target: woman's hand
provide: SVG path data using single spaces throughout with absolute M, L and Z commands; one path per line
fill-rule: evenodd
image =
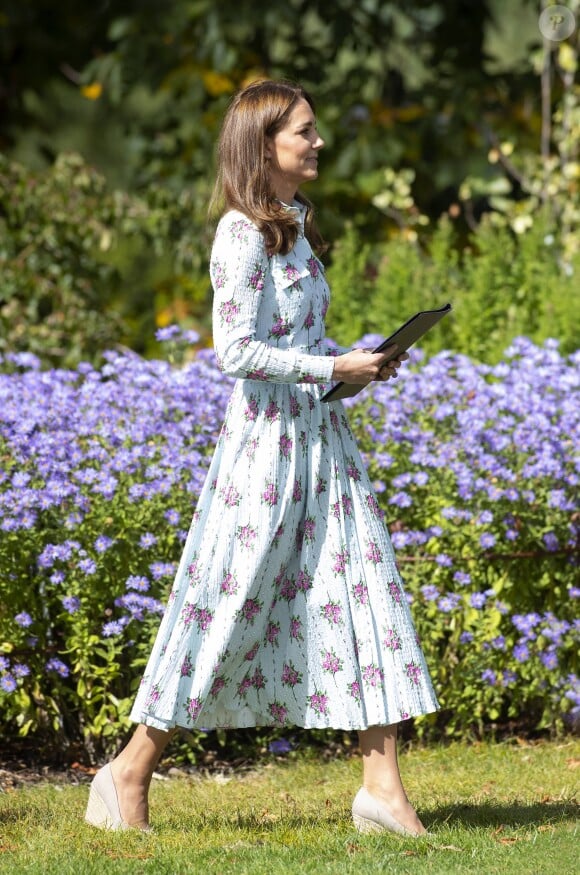
M 369 350 L 355 349 L 334 359 L 333 379 L 348 383 L 365 385 L 374 380 L 383 381 L 396 376 L 401 363 L 409 358 L 406 352 L 395 355 L 397 347 L 393 345 L 380 353 L 374 353 Z

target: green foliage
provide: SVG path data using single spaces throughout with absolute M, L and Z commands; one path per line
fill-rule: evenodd
M 333 250 L 328 276 L 332 291 L 332 300 L 327 322 L 329 335 L 344 345 L 352 344 L 364 333 L 387 335 L 403 320 L 419 310 L 438 307 L 449 301 L 454 307 L 453 315 L 427 335 L 421 346 L 430 353 L 446 348 L 460 351 L 481 361 L 497 361 L 514 337 L 524 335 L 538 342 L 550 337 L 558 339 L 564 352 L 572 352 L 580 346 L 580 298 L 576 292 L 580 260 L 577 254 L 566 264 L 562 263 L 563 254 L 551 216 L 543 209 L 524 233 L 516 234 L 507 226 L 485 217 L 470 235 L 463 251 L 459 247 L 458 236 L 450 219 L 442 216 L 424 247 L 413 232 L 405 231 L 381 245 L 365 246 L 361 234 L 353 227 Z
M 183 321 L 202 322 L 207 312 L 208 286 L 205 249 L 207 238 L 201 212 L 202 190 L 185 190 L 178 196 L 158 187 L 151 187 L 145 199 L 108 189 L 104 178 L 76 155 L 61 155 L 50 169 L 37 174 L 0 156 L 0 352 L 28 351 L 38 355 L 44 362 L 71 365 L 84 358 L 95 361 L 101 351 L 121 341 L 142 349 L 145 337 L 153 336 L 155 309 L 162 325 L 173 320 L 176 310 Z

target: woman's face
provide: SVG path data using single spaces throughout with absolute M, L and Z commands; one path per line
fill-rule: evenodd
M 300 184 L 317 178 L 318 174 L 317 164 L 318 160 L 317 155 L 324 143 L 317 130 L 314 113 L 306 100 L 300 99 L 293 108 L 284 127 L 273 136 L 266 138 L 265 153 L 269 166 L 271 184 L 278 198 L 289 204 Z

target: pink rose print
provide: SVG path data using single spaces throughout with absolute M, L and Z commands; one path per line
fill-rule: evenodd
M 405 720 L 409 719 L 410 715 L 407 711 L 403 710 L 401 710 L 400 713 L 400 720 Z
M 368 602 L 368 589 L 366 583 L 361 579 L 354 587 L 354 597 L 356 602 L 365 606 Z
M 148 709 L 152 707 L 159 701 L 161 694 L 161 689 L 157 683 L 150 691 L 145 704 Z
M 192 662 L 189 654 L 187 654 L 181 666 L 180 673 L 180 677 L 190 677 L 194 666 Z
M 221 592 L 228 596 L 235 595 L 239 589 L 239 585 L 235 577 L 231 572 L 227 572 L 224 577 L 221 583 L 220 588 L 220 592 Z
M 302 673 L 297 671 L 292 662 L 284 663 L 281 677 L 281 681 L 284 686 L 289 686 L 292 688 L 302 682 Z
M 190 585 L 194 585 L 198 583 L 200 579 L 200 574 L 198 568 L 197 561 L 197 557 L 189 564 L 187 571 L 188 576 Z
M 273 540 L 274 547 L 278 547 L 280 539 L 284 536 L 285 528 L 283 524 L 280 524 L 277 529 L 274 535 Z
M 247 406 L 244 412 L 244 416 L 247 421 L 256 421 L 258 414 L 258 406 L 257 399 L 255 395 L 250 395 Z
M 270 400 L 265 412 L 265 415 L 269 422 L 273 422 L 280 417 L 280 408 L 272 398 Z
M 342 620 L 342 609 L 338 602 L 334 602 L 330 601 L 325 605 L 321 607 L 320 612 L 323 618 L 330 622 L 333 625 L 341 624 Z
M 265 688 L 266 683 L 266 679 L 262 672 L 260 668 L 256 668 L 253 675 L 251 679 L 252 686 L 257 690 Z
M 369 509 L 377 518 L 382 519 L 383 514 L 380 508 L 377 500 L 375 496 L 371 494 L 366 494 L 366 502 Z
M 301 501 L 303 496 L 302 488 L 300 479 L 295 479 L 292 495 L 293 502 L 297 503 Z
M 261 381 L 268 381 L 268 373 L 263 369 L 255 369 L 247 373 L 247 379 Z
M 231 324 L 240 311 L 240 308 L 233 298 L 228 301 L 222 303 L 218 309 L 218 313 L 222 323 Z
M 216 289 L 220 289 L 224 287 L 226 283 L 226 279 L 227 275 L 223 264 L 216 261 L 213 266 L 213 279 L 214 285 Z
M 303 532 L 304 538 L 307 542 L 313 542 L 315 535 L 316 520 L 312 517 L 307 517 L 304 522 Z
M 289 408 L 291 417 L 295 418 L 299 416 L 301 412 L 301 406 L 297 398 L 292 394 L 290 394 L 289 401 Z
M 301 430 L 299 438 L 299 442 L 302 449 L 303 455 L 307 452 L 308 440 L 307 433 L 303 430 Z
M 311 329 L 314 326 L 315 322 L 312 304 L 311 304 L 307 315 L 304 320 L 303 324 L 303 328 L 307 330 Z
M 268 338 L 274 337 L 278 339 L 289 335 L 294 327 L 293 323 L 274 313 L 273 315 L 274 321 L 268 332 Z
M 315 493 L 317 496 L 327 491 L 326 490 L 327 484 L 327 480 L 318 475 L 315 487 Z
M 363 680 L 371 686 L 376 688 L 378 686 L 382 685 L 384 678 L 384 671 L 374 664 L 369 664 L 369 665 L 362 667 L 362 674 Z
M 386 636 L 383 641 L 384 646 L 392 651 L 401 649 L 401 642 L 400 638 L 393 629 L 387 629 L 386 632 Z
M 237 527 L 236 536 L 242 545 L 247 549 L 252 549 L 254 540 L 257 536 L 257 530 L 248 524 Z
M 232 223 L 230 227 L 230 233 L 233 240 L 246 241 L 247 239 L 247 232 L 250 227 L 248 222 L 244 219 L 240 219 Z
M 343 669 L 343 660 L 338 657 L 333 651 L 322 651 L 323 658 L 322 665 L 323 670 L 334 675 Z
M 355 701 L 359 702 L 361 698 L 361 694 L 360 683 L 355 680 L 348 685 L 348 689 L 350 694 L 355 700 Z
M 262 501 L 269 506 L 272 507 L 277 505 L 279 500 L 279 493 L 274 483 L 268 483 L 266 488 L 262 494 Z
M 397 603 L 401 603 L 401 592 L 399 587 L 394 581 L 390 581 L 388 585 L 390 593 L 392 597 Z
M 186 703 L 184 707 L 186 712 L 191 719 L 191 720 L 195 721 L 199 715 L 201 711 L 202 707 L 202 702 L 200 698 L 192 698 L 194 699 L 188 697 Z
M 341 512 L 347 517 L 352 516 L 352 511 L 353 503 L 351 498 L 347 495 L 343 494 L 340 501 L 335 502 L 332 506 L 332 513 L 336 518 L 340 518 Z
M 327 295 L 324 295 L 323 300 L 321 311 L 321 315 L 323 320 L 324 320 L 327 314 L 330 301 Z
M 422 670 L 420 666 L 419 666 L 412 661 L 406 664 L 405 668 L 406 668 L 407 677 L 416 685 L 418 685 L 420 681 Z
M 306 263 L 308 267 L 310 273 L 313 278 L 315 278 L 319 275 L 320 269 L 320 265 L 318 261 L 315 257 L 312 256 L 308 258 Z
M 252 682 L 250 677 L 247 674 L 242 681 L 238 684 L 237 691 L 237 695 L 242 698 L 246 696 L 248 691 L 252 686 Z
M 194 618 L 199 630 L 205 632 L 210 626 L 213 620 L 214 615 L 213 612 L 206 608 L 200 608 L 195 605 L 195 611 Z
M 328 426 L 326 422 L 322 422 L 319 427 L 318 431 L 321 442 L 324 446 L 328 446 L 327 432 L 328 434 Z
M 253 461 L 255 457 L 255 451 L 259 445 L 259 441 L 256 437 L 247 442 L 246 449 L 246 454 L 249 459 Z
M 314 410 L 315 404 L 314 398 L 310 395 L 308 395 L 308 400 L 309 410 L 312 411 Z M 315 383 L 315 380 L 311 381 Z
M 299 571 L 297 580 L 296 585 L 297 590 L 305 593 L 309 591 L 312 587 L 313 583 L 313 576 L 306 570 L 304 569 Z
M 250 287 L 256 291 L 262 291 L 264 287 L 265 271 L 261 267 L 257 266 L 254 270 L 249 279 L 249 283 Z
M 237 489 L 231 485 L 226 486 L 228 487 L 223 486 L 220 490 L 220 496 L 223 500 L 226 507 L 233 507 L 239 505 L 241 496 Z
M 210 694 L 212 698 L 216 698 L 219 694 L 222 689 L 226 686 L 226 680 L 228 680 L 221 675 L 214 679 L 212 686 L 210 690 Z
M 288 262 L 283 266 L 282 271 L 284 275 L 287 279 L 295 282 L 300 279 L 300 273 L 294 265 Z
M 308 697 L 308 702 L 310 706 L 316 714 L 327 716 L 328 712 L 328 697 L 324 692 L 317 691 Z
M 331 410 L 330 415 L 330 420 L 334 431 L 337 432 L 339 431 L 339 419 L 336 411 L 335 410 Z
M 269 713 L 272 718 L 278 725 L 282 725 L 286 722 L 288 710 L 285 706 L 277 702 L 269 703 L 268 709 Z
M 297 616 L 292 616 L 290 621 L 289 634 L 290 639 L 303 641 L 302 628 L 302 623 L 301 619 Z
M 332 569 L 335 574 L 342 575 L 346 575 L 346 566 L 350 558 L 349 552 L 344 548 L 343 551 L 334 554 L 335 562 Z
M 285 600 L 289 602 L 295 599 L 297 592 L 297 587 L 295 582 L 293 578 L 288 578 L 286 577 L 283 581 L 280 590 L 280 597 Z
M 252 661 L 255 657 L 259 649 L 260 644 L 257 641 L 248 652 L 244 655 L 244 660 L 248 661 Z
M 275 646 L 278 646 L 278 639 L 281 629 L 280 624 L 278 623 L 271 622 L 267 625 L 265 636 L 267 642 Z
M 376 565 L 382 562 L 382 555 L 380 550 L 375 542 L 369 542 L 369 545 L 365 557 L 367 559 L 375 565 Z
M 357 482 L 361 480 L 361 473 L 355 462 L 353 458 L 349 458 L 347 464 L 346 470 L 349 477 Z
M 293 445 L 293 440 L 286 434 L 284 434 L 280 437 L 279 442 L 281 455 L 285 458 L 289 458 Z
M 255 619 L 260 613 L 263 607 L 263 601 L 259 601 L 258 599 L 246 599 L 243 605 L 236 615 L 239 618 L 244 618 L 248 624 L 253 625 Z

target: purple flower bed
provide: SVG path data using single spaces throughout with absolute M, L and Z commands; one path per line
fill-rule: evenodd
M 4 732 L 36 733 L 64 740 L 81 739 L 92 750 L 126 727 L 129 708 L 163 608 L 233 384 L 219 372 L 212 352 L 200 351 L 193 362 L 177 368 L 164 361 L 146 361 L 130 353 L 107 353 L 102 369 L 83 363 L 75 370 L 41 371 L 35 357 L 24 353 L 0 360 L 0 724 Z M 480 730 L 493 721 L 521 720 L 532 726 L 564 728 L 580 716 L 580 689 L 577 675 L 580 517 L 579 511 L 580 353 L 563 359 L 553 341 L 540 348 L 521 338 L 508 350 L 503 363 L 491 368 L 445 352 L 423 363 L 418 351 L 396 381 L 378 384 L 347 404 L 390 528 L 418 627 L 444 709 L 438 723 L 451 735 Z M 178 329 L 165 329 L 168 341 L 176 340 Z

